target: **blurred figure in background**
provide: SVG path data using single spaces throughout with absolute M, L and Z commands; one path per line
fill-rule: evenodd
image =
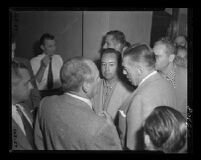
M 176 51 L 174 46 L 173 43 L 166 38 L 161 38 L 159 41 L 155 42 L 153 49 L 154 53 L 156 57 L 156 62 L 155 67 L 157 71 L 159 71 L 160 74 L 171 83 L 175 90 L 176 96 L 176 103 L 175 107 L 177 107 L 177 110 L 181 112 L 186 118 L 187 116 L 187 69 L 183 67 L 181 67 L 175 64 L 174 60 L 175 58 Z
M 55 37 L 52 35 L 48 33 L 46 33 L 42 35 L 40 39 L 40 46 L 43 52 L 43 53 L 31 59 L 31 64 L 34 74 L 36 78 L 37 85 L 42 97 L 42 98 L 49 95 L 56 93 L 60 94 L 62 92 L 61 91 L 60 70 L 63 64 L 63 61 L 60 55 L 55 53 L 56 51 L 56 44 Z
M 181 35 L 177 36 L 174 40 L 174 44 L 177 48 L 178 46 L 185 47 L 187 50 L 188 42 L 187 44 L 187 39 L 184 35 Z
M 26 105 L 29 110 L 31 114 L 35 117 L 35 113 L 39 105 L 41 97 L 40 96 L 40 92 L 39 94 L 38 88 L 36 84 L 35 76 L 34 76 L 32 68 L 30 64 L 29 60 L 25 59 L 27 58 L 16 57 L 15 55 L 16 43 L 13 37 L 12 40 L 12 61 L 18 62 L 23 64 L 24 65 L 25 65 L 28 70 L 31 77 L 31 83 L 33 87 L 30 94 L 28 99 L 24 102 L 23 101 L 23 105 Z
M 176 52 L 177 52 L 175 57 L 175 61 L 174 59 L 176 65 L 187 68 L 187 49 L 185 47 L 179 46 L 176 48 Z

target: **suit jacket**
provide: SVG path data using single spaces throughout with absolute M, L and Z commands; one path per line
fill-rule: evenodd
M 120 81 L 118 81 L 110 97 L 109 101 L 107 101 L 105 105 L 106 105 L 106 110 L 111 116 L 114 121 L 117 112 L 119 108 L 120 107 L 127 97 L 131 95 L 131 92 L 128 88 L 128 86 Z M 103 111 L 103 105 L 104 105 L 102 100 L 104 95 L 103 91 L 104 87 L 103 80 L 101 80 L 98 86 L 98 91 L 94 98 L 93 99 L 93 104 L 94 110 L 97 114 Z
M 29 142 L 26 136 L 23 132 L 22 130 L 19 126 L 12 117 L 12 150 L 31 150 L 35 149 L 35 146 L 34 146 L 32 141 L 32 144 Z M 24 110 L 31 121 L 33 124 L 33 118 L 32 116 L 26 108 L 24 108 Z
M 32 67 L 31 66 L 29 60 L 28 60 L 24 58 L 16 57 L 15 56 L 13 60 L 17 61 L 23 64 L 27 67 L 28 70 L 32 80 L 31 81 L 32 84 L 34 88 L 32 89 L 29 97 L 31 97 L 28 100 L 27 99 L 23 105 L 27 105 L 27 106 L 29 109 L 31 111 L 39 106 L 40 100 L 41 99 L 40 94 L 37 87 L 34 74 L 33 73 Z
M 79 100 L 69 95 L 65 94 L 64 95 L 47 97 L 42 100 L 37 117 L 35 125 L 35 143 L 38 149 L 43 150 L 43 149 L 52 150 L 120 150 L 121 148 L 120 140 L 118 134 L 114 125 L 108 123 L 105 119 L 100 117 L 96 115 L 92 109 L 86 103 Z
M 175 90 L 176 92 L 176 100 L 177 104 L 176 105 L 179 111 L 186 117 L 187 117 L 187 69 L 183 67 L 176 66 L 175 70 L 176 78 L 175 76 L 176 86 Z
M 164 105 L 172 107 L 175 107 L 176 103 L 175 94 L 173 86 L 166 80 L 161 77 L 158 73 L 156 73 L 144 81 L 133 93 L 126 101 L 119 110 L 118 117 L 118 129 L 122 145 L 132 150 L 139 150 L 143 149 L 143 133 L 142 126 L 143 122 L 155 107 L 159 106 Z

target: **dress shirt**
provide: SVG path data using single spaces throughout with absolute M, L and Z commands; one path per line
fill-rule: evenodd
M 23 113 L 26 118 L 32 127 L 33 127 L 32 124 L 31 120 L 29 118 L 26 113 L 24 109 L 21 105 L 17 104 L 13 105 L 12 103 L 12 117 L 19 126 L 23 132 L 24 134 L 25 135 L 26 135 L 25 128 L 24 130 L 24 125 L 22 121 L 21 117 L 18 112 L 16 106 L 18 106 Z
M 61 87 L 60 74 L 60 70 L 63 64 L 63 61 L 60 55 L 56 54 L 52 56 L 52 67 L 53 79 L 54 83 L 53 85 L 53 89 Z M 45 57 L 45 53 L 41 54 L 36 57 L 32 58 L 30 62 L 31 62 L 31 64 L 33 71 L 34 75 L 36 75 L 41 65 L 41 60 Z M 48 76 L 49 64 L 48 64 L 45 69 L 44 74 L 40 83 L 36 80 L 37 85 L 39 90 L 43 90 L 47 89 L 47 80 Z
M 79 96 L 71 93 L 66 92 L 68 93 L 64 93 L 67 94 L 71 96 L 84 102 L 88 104 L 92 110 L 92 104 L 90 100 L 86 98 L 82 97 Z

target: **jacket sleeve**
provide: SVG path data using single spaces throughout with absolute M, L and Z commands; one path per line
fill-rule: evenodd
M 142 114 L 142 110 L 143 104 L 140 97 L 138 96 L 137 96 L 131 105 L 127 113 L 127 119 L 126 124 L 127 122 L 126 139 L 126 147 L 132 150 L 134 150 L 136 149 L 139 142 L 136 141 L 139 140 L 140 140 L 138 136 L 139 136 L 138 133 L 141 134 L 140 132 L 140 128 L 142 125 L 143 119 Z
M 34 129 L 34 142 L 35 144 L 37 149 L 40 150 L 44 150 L 45 148 L 44 149 L 43 138 L 42 133 L 40 128 L 39 117 L 39 112 L 37 112 L 36 117 L 36 119 Z

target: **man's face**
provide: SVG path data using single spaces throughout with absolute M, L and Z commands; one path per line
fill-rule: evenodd
M 120 52 L 121 52 L 121 44 L 114 39 L 113 36 L 114 35 L 107 35 L 105 41 L 105 42 L 103 46 L 104 49 L 111 48 L 112 48 Z
M 56 43 L 54 39 L 53 40 L 49 39 L 47 39 L 44 41 L 44 45 L 43 43 L 42 48 L 43 52 L 44 52 L 48 55 L 53 55 L 55 53 L 56 49 Z
M 175 40 L 175 44 L 178 46 L 181 46 L 186 47 L 187 43 L 185 39 L 186 38 L 182 36 L 178 36 Z
M 156 57 L 156 62 L 155 66 L 156 70 L 163 71 L 167 68 L 170 62 L 169 57 L 168 53 L 167 55 L 166 52 L 166 46 L 163 44 L 156 44 L 153 49 L 154 53 Z
M 107 80 L 111 80 L 116 78 L 117 76 L 117 68 L 118 64 L 116 55 L 113 53 L 106 53 L 108 54 L 104 54 L 101 60 L 101 70 L 103 77 Z
M 12 96 L 20 102 L 21 101 L 27 100 L 29 98 L 30 92 L 33 87 L 31 83 L 31 79 L 29 73 L 27 69 L 19 69 L 19 71 L 22 77 L 16 85 L 12 86 Z
M 89 61 L 87 62 L 88 64 L 92 70 L 92 74 L 94 78 L 95 79 L 91 82 L 90 83 L 89 81 L 90 85 L 87 95 L 88 94 L 89 99 L 93 98 L 97 93 L 97 86 L 100 80 L 99 73 L 99 72 L 96 66 L 93 62 Z
M 130 57 L 128 56 L 124 57 L 123 56 L 123 61 L 122 66 L 124 67 L 123 72 L 123 74 L 125 74 L 130 82 L 135 86 L 137 86 L 140 82 L 140 75 L 138 71 L 137 65 L 133 64 L 131 64 Z

